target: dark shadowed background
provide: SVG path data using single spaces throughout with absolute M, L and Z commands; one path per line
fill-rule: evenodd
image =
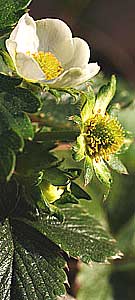
M 91 61 L 98 61 L 103 70 L 109 73 L 113 72 L 120 75 L 135 84 L 135 0 L 69 0 L 33 0 L 30 9 L 31 9 L 30 14 L 36 19 L 51 17 L 59 18 L 65 21 L 72 29 L 74 36 L 79 36 L 87 40 L 91 47 Z

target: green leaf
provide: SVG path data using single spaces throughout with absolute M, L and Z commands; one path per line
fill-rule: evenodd
M 60 202 L 60 204 L 72 203 L 77 204 L 79 202 L 77 198 L 71 193 L 67 191 L 65 192 L 64 192 L 60 198 L 60 200 L 59 198 L 56 203 L 58 206 Z
M 84 164 L 84 176 L 85 186 L 89 184 L 92 179 L 94 173 L 93 166 L 93 162 L 91 158 L 87 155 L 86 156 Z
M 12 277 L 12 265 L 13 261 L 14 247 L 10 229 L 10 226 L 7 220 L 6 220 L 4 225 L 1 225 L 0 223 L 0 254 L 1 252 L 0 259 L 0 299 L 3 300 L 10 300 L 10 289 Z
M 72 182 L 70 187 L 72 192 L 77 199 L 83 199 L 90 200 L 91 198 L 89 194 L 77 184 L 73 182 Z
M 0 248 L 1 252 L 0 269 L 0 276 L 1 280 L 0 291 L 0 295 L 2 300 L 22 300 L 26 299 L 31 300 L 41 300 L 45 299 L 52 300 L 56 300 L 57 296 L 65 294 L 65 289 L 63 284 L 66 278 L 65 274 L 63 270 L 65 263 L 63 258 L 61 257 L 59 248 L 34 229 L 32 227 L 28 226 L 21 222 L 17 221 L 13 221 L 11 225 L 11 230 L 7 220 L 4 225 L 0 225 L 0 233 L 1 241 Z
M 24 12 L 25 8 L 31 3 L 31 0 L 15 0 L 17 1 L 12 0 L 8 0 L 5 2 L 4 0 L 0 0 L 0 31 L 2 31 L 8 28 L 9 27 L 13 26 L 18 20 Z
M 59 169 L 55 167 L 53 167 L 48 169 L 47 169 L 44 174 L 44 178 L 48 181 L 53 185 L 60 186 L 64 186 L 68 184 L 69 180 L 67 176 Z
M 110 283 L 111 266 L 109 265 L 99 265 L 95 263 L 90 267 L 90 266 L 83 265 L 80 273 L 78 279 L 80 287 L 77 297 L 78 300 L 114 300 L 113 294 L 113 290 Z
M 0 136 L 0 145 L 5 145 L 3 146 L 8 147 L 10 148 L 16 152 L 21 151 L 23 148 L 24 144 L 23 139 L 14 131 L 10 130 L 8 131 L 8 130 L 6 131 L 2 134 Z
M 82 122 L 84 123 L 87 122 L 87 121 L 91 116 L 92 115 L 95 102 L 95 96 L 94 92 L 91 87 L 89 87 L 89 91 L 81 94 L 81 100 L 82 104 L 81 113 Z
M 4 74 L 0 73 L 0 90 L 3 91 L 7 92 L 11 90 L 14 90 L 14 87 L 20 85 L 22 81 L 22 78 L 10 76 L 8 76 Z M 7 88 L 8 86 L 8 90 Z
M 112 155 L 110 159 L 108 160 L 110 161 L 107 161 L 108 164 L 111 168 L 119 173 L 126 174 L 128 174 L 128 172 L 126 168 L 123 164 L 119 159 L 117 156 L 113 155 Z
M 41 105 L 41 103 L 39 99 L 34 93 L 27 89 L 22 87 L 17 87 L 13 89 L 12 88 L 9 94 L 8 92 L 4 98 L 4 103 L 6 107 L 8 104 L 9 109 L 13 111 L 13 112 L 17 112 L 24 111 L 30 113 L 35 113 L 40 109 Z M 6 88 L 7 90 L 7 87 Z
M 7 179 L 5 180 L 9 180 L 13 173 L 15 166 L 16 159 L 15 156 L 14 151 L 13 153 L 12 149 L 3 147 L 1 145 L 0 152 L 0 180 Z
M 107 107 L 114 96 L 115 95 L 116 87 L 116 77 L 113 75 L 112 74 L 111 80 L 108 84 L 101 87 L 97 95 L 97 97 L 95 105 L 94 111 L 96 114 L 99 110 L 103 115 L 105 112 Z
M 30 119 L 26 113 L 23 112 L 13 113 L 13 118 L 14 118 L 12 127 L 14 131 L 15 130 L 23 139 L 33 139 L 34 137 L 34 132 L 32 124 L 30 120 Z
M 18 158 L 17 171 L 20 173 L 24 176 L 28 176 L 33 174 L 33 171 L 35 173 L 48 168 L 52 165 L 50 164 L 56 163 L 57 159 L 50 153 L 49 154 L 48 144 L 43 142 L 42 143 L 38 143 L 34 141 L 35 142 L 28 142 L 25 147 L 25 151 L 21 156 L 20 154 Z
M 28 221 L 28 222 L 43 234 L 58 245 L 71 256 L 78 258 L 87 263 L 91 261 L 103 262 L 112 257 L 117 256 L 118 252 L 116 249 L 116 246 L 110 235 L 106 232 L 98 222 L 78 205 L 67 205 L 63 208 L 61 210 L 65 216 L 65 220 L 62 224 L 57 220 L 50 217 L 50 218 L 45 214 L 40 215 L 38 220 L 34 222 Z
M 6 153 L 8 153 L 8 158 L 6 162 L 6 167 L 5 171 L 2 166 L 0 178 L 2 179 L 2 172 L 4 171 L 3 177 L 8 179 L 8 170 L 9 172 L 9 179 L 13 171 L 13 167 L 15 167 L 15 153 L 23 149 L 24 143 L 24 139 L 33 139 L 34 133 L 33 127 L 30 120 L 28 116 L 24 111 L 32 113 L 36 112 L 40 106 L 40 102 L 37 96 L 30 91 L 25 88 L 19 87 L 18 86 L 21 82 L 19 78 L 14 78 L 0 74 L 0 89 L 3 91 L 0 95 L 0 141 L 5 149 Z M 5 155 L 1 153 L 1 165 L 3 160 L 7 159 L 2 157 Z M 12 152 L 8 149 L 11 148 Z M 8 165 L 9 162 L 9 167 Z
M 0 183 L 0 222 L 3 222 L 7 216 L 10 216 L 15 213 L 13 212 L 18 209 L 18 206 L 20 206 L 20 195 L 21 195 L 18 182 L 15 179 L 13 175 L 11 179 L 11 180 L 7 182 L 4 182 Z M 23 205 L 20 207 L 22 215 L 23 213 L 22 207 L 26 209 L 26 205 L 24 206 L 24 203 L 22 197 L 21 198 L 21 204 Z

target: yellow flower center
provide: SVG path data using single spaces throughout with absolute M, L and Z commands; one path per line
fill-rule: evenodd
M 90 118 L 85 127 L 85 133 L 84 133 L 86 144 L 86 150 L 91 157 L 96 159 L 98 161 L 101 157 L 106 160 L 110 160 L 109 159 L 110 154 L 113 154 L 117 152 L 121 147 L 124 142 L 124 131 L 118 120 L 109 117 L 107 113 L 104 117 L 100 114 L 96 114 Z
M 44 52 L 40 51 L 33 54 L 32 55 L 33 57 L 37 62 L 46 76 L 46 79 L 49 80 L 56 78 L 62 73 L 63 69 L 61 64 L 57 58 L 50 52 Z

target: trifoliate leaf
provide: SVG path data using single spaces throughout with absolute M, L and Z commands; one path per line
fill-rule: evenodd
M 6 220 L 4 225 L 0 224 L 0 241 L 1 239 L 0 248 L 0 299 L 3 300 L 10 300 L 10 291 L 12 276 L 12 268 L 14 249 L 13 241 L 12 239 L 10 226 L 8 222 L 8 220 Z
M 66 277 L 63 268 L 65 263 L 63 258 L 61 257 L 59 248 L 30 226 L 28 226 L 21 222 L 17 221 L 13 221 L 10 228 L 9 224 L 7 220 L 3 225 L 0 225 L 0 236 L 1 240 L 0 249 L 1 253 L 0 262 L 0 278 L 1 282 L 0 287 L 0 295 L 2 300 L 25 300 L 23 299 L 32 300 L 41 300 L 45 299 L 52 300 L 56 300 L 57 296 L 65 294 L 65 289 L 63 284 Z
M 17 1 L 12 0 L 8 0 L 5 2 L 4 0 L 0 0 L 0 31 L 2 31 L 2 32 L 15 24 L 24 12 L 24 9 L 30 4 L 31 0 L 15 0 Z
M 93 162 L 91 158 L 87 155 L 86 154 L 84 165 L 84 178 L 85 186 L 89 184 L 89 183 L 92 179 L 94 173 L 93 166 Z
M 114 75 L 112 75 L 111 80 L 107 85 L 102 86 L 97 95 L 96 103 L 95 104 L 94 111 L 96 114 L 99 110 L 100 111 L 102 115 L 103 114 L 105 113 L 107 107 L 114 96 L 115 95 L 116 87 L 116 79 Z
M 25 221 L 28 222 L 43 234 L 58 245 L 65 251 L 69 253 L 72 256 L 78 258 L 87 263 L 91 261 L 104 262 L 109 258 L 117 256 L 118 252 L 116 248 L 115 244 L 111 237 L 98 222 L 78 205 L 66 205 L 64 209 L 61 206 L 61 210 L 65 216 L 65 221 L 61 224 L 56 218 L 50 218 L 45 214 L 40 215 L 38 221 L 36 222 Z

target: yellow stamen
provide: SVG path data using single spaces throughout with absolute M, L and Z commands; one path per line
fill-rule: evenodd
M 40 51 L 33 54 L 32 55 L 33 57 L 37 62 L 46 76 L 46 79 L 49 80 L 56 78 L 62 73 L 63 69 L 61 64 L 57 58 L 50 52 L 45 52 L 45 53 L 42 51 Z
M 86 124 L 84 134 L 86 143 L 86 147 L 88 154 L 89 155 L 99 161 L 100 157 L 101 157 L 106 160 L 108 160 L 110 155 L 116 153 L 121 147 L 124 142 L 124 131 L 118 120 L 109 117 L 108 113 L 104 116 L 103 116 L 99 113 L 97 113 L 90 118 Z

